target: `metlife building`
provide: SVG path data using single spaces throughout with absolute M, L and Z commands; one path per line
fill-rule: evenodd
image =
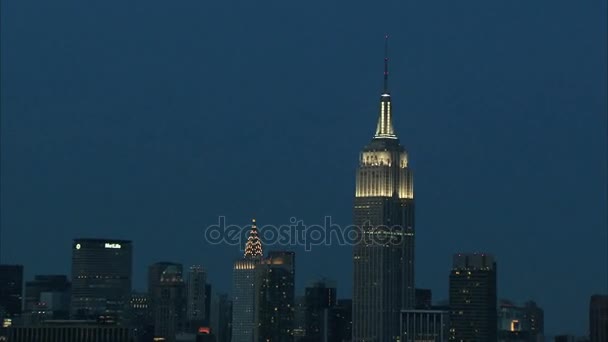
M 123 313 L 130 295 L 132 287 L 132 242 L 125 240 L 101 239 L 74 239 L 72 246 L 72 279 L 71 316 L 75 319 L 101 320 L 111 323 L 120 323 L 124 317 Z

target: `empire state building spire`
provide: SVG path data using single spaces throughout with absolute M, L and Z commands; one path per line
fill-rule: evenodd
M 257 227 L 255 218 L 254 220 L 253 218 L 251 230 L 245 247 L 245 252 L 244 254 L 245 258 L 259 258 L 263 256 L 262 248 L 262 244 L 260 239 L 258 235 Z
M 380 109 L 376 132 L 373 138 L 380 139 L 397 139 L 392 123 L 391 102 L 390 94 L 388 88 L 388 74 L 389 76 L 388 64 L 389 60 L 388 55 L 388 35 L 385 35 L 385 47 L 384 70 L 384 84 L 383 93 L 381 94 Z

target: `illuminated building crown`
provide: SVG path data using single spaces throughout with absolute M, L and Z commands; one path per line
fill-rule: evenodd
M 244 254 L 245 258 L 261 258 L 263 255 L 262 244 L 260 238 L 259 238 L 255 219 L 253 219 L 250 233 L 247 241 L 245 247 L 245 252 Z
M 381 93 L 380 109 L 377 127 L 374 137 L 376 139 L 397 139 L 392 123 L 391 102 L 390 93 L 388 87 L 388 74 L 389 76 L 388 65 L 389 60 L 388 55 L 388 34 L 385 37 L 385 47 L 384 70 L 384 87 L 382 95 Z

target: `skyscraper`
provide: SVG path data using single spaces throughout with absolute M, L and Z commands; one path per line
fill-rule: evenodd
M 186 313 L 186 289 L 183 277 L 183 268 L 181 264 L 174 264 L 166 267 L 160 276 L 160 281 L 157 287 L 153 291 L 154 313 L 153 311 L 154 323 L 154 337 L 161 337 L 170 342 L 175 340 L 177 334 L 181 332 L 185 331 Z
M 415 299 L 414 276 L 414 205 L 412 172 L 408 166 L 408 154 L 400 144 L 392 123 L 392 104 L 388 84 L 388 55 L 384 57 L 384 87 L 381 95 L 377 127 L 372 140 L 361 152 L 356 178 L 356 186 L 354 204 L 354 224 L 359 228 L 359 235 L 353 251 L 354 268 L 353 315 L 353 342 L 369 341 L 385 342 L 399 338 L 400 313 L 402 309 L 413 308 Z
M 74 239 L 72 246 L 72 289 L 71 312 L 74 317 L 81 318 L 96 318 L 101 315 L 110 316 L 120 320 L 126 305 L 130 298 L 132 283 L 132 241 L 107 239 Z
M 22 310 L 23 286 L 23 265 L 0 265 L 0 319 L 5 317 L 12 317 L 21 314 Z
M 210 322 L 211 331 L 216 335 L 217 342 L 231 342 L 232 311 L 232 301 L 228 294 L 218 293 L 212 294 Z
M 333 341 L 346 342 L 352 341 L 352 307 L 353 307 L 351 299 L 339 299 L 336 306 L 333 310 L 334 330 Z
M 534 301 L 529 301 L 524 304 L 524 321 L 525 325 L 530 332 L 530 341 L 537 342 L 544 341 L 544 310 L 537 305 Z
M 182 267 L 182 265 L 177 263 L 171 262 L 163 261 L 152 264 L 148 268 L 148 284 L 149 306 L 152 317 L 152 322 L 154 322 L 155 302 L 155 294 L 160 285 L 161 277 L 162 273 L 169 267 L 175 266 L 176 267 Z
M 450 325 L 450 341 L 485 342 L 495 342 L 497 338 L 497 298 L 496 275 L 496 264 L 492 255 L 482 254 L 456 254 L 453 258 L 453 267 L 449 279 Z
M 255 274 L 256 266 L 261 262 L 263 254 L 261 241 L 258 234 L 255 218 L 252 222 L 251 230 L 245 248 L 244 258 L 238 260 L 234 263 L 233 272 L 233 298 L 232 311 L 233 315 L 232 322 L 232 342 L 250 342 L 253 340 L 255 321 Z
M 256 265 L 255 323 L 254 336 L 255 341 L 289 342 L 294 340 L 295 288 L 295 253 L 286 251 L 273 251 L 260 263 Z
M 154 335 L 154 323 L 151 309 L 150 308 L 150 294 L 143 292 L 132 292 L 127 309 L 128 325 L 133 330 L 133 334 L 137 339 L 139 341 L 149 341 L 153 339 Z
M 206 299 L 206 273 L 200 265 L 192 265 L 189 270 L 187 282 L 187 318 L 192 327 L 196 328 L 203 325 L 205 320 L 207 319 L 205 307 Z
M 333 330 L 332 310 L 337 304 L 337 291 L 336 286 L 325 280 L 320 280 L 313 283 L 305 288 L 305 325 L 306 337 L 305 341 L 333 341 Z
M 590 341 L 593 342 L 608 341 L 608 295 L 593 295 L 590 300 L 590 312 L 589 316 L 590 330 Z

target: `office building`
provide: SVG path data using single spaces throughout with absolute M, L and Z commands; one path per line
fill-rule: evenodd
M 590 300 L 589 322 L 590 326 L 590 342 L 603 342 L 608 341 L 608 295 L 593 295 Z
M 154 336 L 154 322 L 152 318 L 152 312 L 150 306 L 150 294 L 143 292 L 132 292 L 128 305 L 127 312 L 128 327 L 132 328 L 134 337 L 140 341 L 150 341 Z
M 132 284 L 132 241 L 108 239 L 74 239 L 72 246 L 72 276 L 71 309 L 72 317 L 80 319 L 96 319 L 100 316 L 112 317 L 118 321 L 122 318 L 124 309 L 130 297 Z
M 105 325 L 93 320 L 49 320 L 33 326 L 15 326 L 8 329 L 8 341 L 13 342 L 99 342 L 103 341 L 112 342 L 116 341 L 125 342 L 136 342 L 130 328 L 124 326 L 112 325 Z
M 410 310 L 402 310 L 401 315 L 401 342 L 448 342 L 449 316 L 449 311 L 435 310 L 427 310 L 414 309 Z
M 71 284 L 66 275 L 36 275 L 34 279 L 26 282 L 25 287 L 24 316 L 24 321 L 28 324 L 33 324 L 48 319 L 58 320 L 63 319 L 69 319 L 70 309 Z
M 12 318 L 18 316 L 22 313 L 23 287 L 23 265 L 0 265 L 0 320 L 6 318 Z
M 334 327 L 332 317 L 333 313 L 332 309 L 336 307 L 337 303 L 337 292 L 335 284 L 325 280 L 320 280 L 310 284 L 305 289 L 305 331 L 306 341 L 332 341 Z
M 154 304 L 153 312 L 154 324 L 154 334 L 155 338 L 163 338 L 168 342 L 174 342 L 178 333 L 186 332 L 186 286 L 183 277 L 183 268 L 181 264 L 173 264 L 165 267 L 164 271 L 160 275 L 160 280 L 153 290 L 152 296 Z
M 450 341 L 487 342 L 497 342 L 497 307 L 496 264 L 492 255 L 482 254 L 456 254 L 453 258 L 453 265 L 449 279 L 450 323 Z
M 232 302 L 231 298 L 228 294 L 220 293 L 213 293 L 212 296 L 210 315 L 210 327 L 214 334 L 218 342 L 231 342 L 232 318 Z
M 295 286 L 295 253 L 286 251 L 274 251 L 269 253 L 267 258 L 262 260 L 255 268 L 256 274 L 255 318 L 254 341 L 290 342 L 294 340 Z
M 187 318 L 190 325 L 196 329 L 200 326 L 209 325 L 204 322 L 208 319 L 206 309 L 207 308 L 206 301 L 206 273 L 200 265 L 195 265 L 190 267 L 187 282 Z
M 262 249 L 262 244 L 258 234 L 255 218 L 252 223 L 243 258 L 236 261 L 233 268 L 232 291 L 233 296 L 232 301 L 232 342 L 251 342 L 254 334 L 255 320 L 255 295 L 256 297 L 255 280 L 256 266 L 261 262 L 263 254 Z
M 336 306 L 332 309 L 333 329 L 333 341 L 340 342 L 348 342 L 352 341 L 352 299 L 338 299 Z
M 498 342 L 539 342 L 544 341 L 544 312 L 535 302 L 531 301 L 526 302 L 523 306 L 519 306 L 508 300 L 500 300 L 498 306 Z
M 400 336 L 400 310 L 413 308 L 415 304 L 414 269 L 414 208 L 413 177 L 409 164 L 408 154 L 398 139 L 393 126 L 393 110 L 391 96 L 388 86 L 388 56 L 384 57 L 384 87 L 380 97 L 378 120 L 376 131 L 371 141 L 361 152 L 356 177 L 356 185 L 354 203 L 354 223 L 358 230 L 358 235 L 353 251 L 354 272 L 353 313 L 353 342 L 371 341 L 384 342 L 393 341 Z

